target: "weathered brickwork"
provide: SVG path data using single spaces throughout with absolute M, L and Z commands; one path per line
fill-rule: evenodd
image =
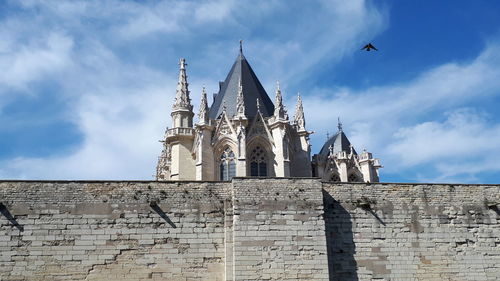
M 322 183 L 316 179 L 250 179 L 237 178 L 230 182 L 71 182 L 0 181 L 0 280 L 320 280 L 500 280 L 500 185 L 338 184 Z
M 500 280 L 500 212 L 498 208 L 500 201 L 500 186 L 462 185 L 359 184 L 325 184 L 324 191 L 326 232 L 328 247 L 330 273 L 333 280 Z
M 145 182 L 98 182 L 94 183 L 62 182 L 2 182 L 0 186 L 0 200 L 7 207 L 2 210 L 0 240 L 0 280 L 224 280 L 224 199 L 228 194 L 229 183 L 167 183 Z M 9 212 L 14 219 L 8 220 Z
M 323 206 L 320 181 L 308 179 L 295 180 L 269 179 L 235 179 L 233 189 L 233 199 L 234 221 L 233 229 L 234 247 L 234 274 L 235 280 L 328 280 L 328 274 L 326 250 L 325 229 L 323 217 Z

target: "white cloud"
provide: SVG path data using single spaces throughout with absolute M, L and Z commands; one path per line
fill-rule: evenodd
M 500 124 L 491 126 L 479 115 L 472 111 L 465 109 L 459 109 L 447 114 L 447 119 L 443 122 L 430 121 L 399 129 L 395 134 L 394 143 L 388 148 L 388 152 L 402 160 L 400 165 L 413 166 L 426 163 L 441 163 L 445 161 L 453 163 L 457 160 L 474 158 L 478 157 L 485 158 L 492 153 L 500 156 L 500 149 L 495 141 L 500 139 Z
M 321 134 L 312 137 L 317 151 L 324 141 L 323 135 L 328 129 L 331 133 L 337 126 L 331 121 L 340 116 L 345 124 L 344 128 L 355 147 L 366 148 L 382 159 L 386 168 L 380 172 L 397 173 L 425 165 L 432 170 L 418 180 L 431 180 L 438 181 L 460 179 L 456 177 L 461 172 L 470 176 L 466 180 L 475 179 L 473 175 L 485 171 L 500 170 L 497 165 L 490 165 L 490 157 L 500 157 L 500 153 L 497 142 L 500 137 L 500 124 L 490 124 L 482 116 L 481 112 L 476 113 L 471 106 L 476 102 L 499 95 L 500 83 L 500 44 L 491 44 L 472 61 L 465 63 L 450 63 L 430 69 L 409 82 L 396 85 L 386 85 L 359 91 L 353 91 L 347 88 L 327 89 L 317 89 L 310 95 L 304 97 L 304 106 L 309 127 Z M 443 122 L 435 121 L 436 116 L 447 119 Z M 468 110 L 457 110 L 456 107 L 469 107 Z M 475 168 L 467 168 L 472 162 Z
M 3 53 L 0 53 L 0 67 L 2 70 L 2 75 L 0 75 L 0 92 L 5 91 L 9 88 L 24 89 L 28 83 L 41 79 L 48 75 L 61 71 L 71 63 L 71 54 L 73 46 L 73 40 L 69 37 L 62 34 L 52 33 L 40 38 L 36 38 L 28 43 L 20 45 L 15 45 L 11 42 L 9 47 L 4 47 Z
M 199 22 L 209 22 L 214 21 L 219 22 L 229 17 L 232 10 L 235 4 L 233 0 L 219 0 L 217 1 L 209 2 L 205 2 L 199 3 L 194 6 L 194 15 L 195 19 Z
M 282 81 L 291 117 L 295 103 L 295 93 L 286 93 L 286 86 L 296 88 L 325 61 L 332 64 L 351 53 L 359 44 L 384 30 L 388 24 L 385 12 L 360 1 L 323 1 L 304 7 L 298 16 L 292 2 L 267 1 L 257 5 L 253 2 L 209 1 L 201 3 L 164 1 L 149 5 L 118 1 L 33 1 L 23 4 L 46 11 L 18 27 L 19 34 L 8 32 L 9 43 L 0 43 L 0 50 L 13 50 L 9 57 L 0 57 L 0 65 L 18 65 L 7 72 L 12 78 L 0 83 L 14 87 L 23 87 L 38 79 L 45 79 L 51 74 L 62 72 L 63 76 L 50 78 L 62 87 L 61 95 L 69 98 L 67 117 L 78 127 L 83 136 L 81 145 L 65 156 L 58 153 L 46 158 L 32 158 L 20 157 L 0 162 L 0 178 L 63 179 L 151 179 L 161 146 L 157 141 L 170 121 L 170 108 L 176 85 L 176 74 L 158 70 L 147 61 L 131 62 L 121 50 L 129 44 L 145 41 L 152 35 L 163 38 L 158 47 L 170 50 L 182 40 L 195 41 L 196 50 L 165 51 L 161 55 L 169 58 L 183 53 L 201 60 L 190 62 L 189 76 L 193 102 L 198 103 L 201 84 L 207 83 L 209 92 L 216 92 L 217 82 L 223 78 L 236 54 L 238 38 L 246 39 L 245 52 L 251 54 L 250 61 L 271 94 L 276 80 Z M 424 165 L 434 166 L 440 175 L 423 175 L 436 180 L 454 178 L 460 170 L 472 177 L 483 171 L 499 170 L 492 160 L 500 155 L 493 141 L 500 136 L 499 127 L 472 111 L 455 111 L 456 106 L 463 107 L 472 101 L 497 94 L 500 87 L 500 46 L 493 44 L 471 62 L 446 64 L 427 71 L 410 81 L 396 85 L 383 85 L 359 91 L 346 88 L 302 90 L 308 128 L 318 132 L 314 137 L 314 151 L 318 151 L 324 141 L 324 132 L 335 131 L 337 116 L 341 117 L 350 140 L 359 149 L 366 148 L 381 158 L 388 172 Z M 443 122 L 434 121 L 428 114 L 449 111 Z M 31 39 L 29 30 L 39 25 L 39 40 Z M 474 149 L 487 156 L 480 161 Z M 218 41 L 204 41 L 213 35 Z M 167 65 L 165 69 L 174 69 L 175 65 Z

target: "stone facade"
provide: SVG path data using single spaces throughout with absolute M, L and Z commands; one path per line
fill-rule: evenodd
M 381 184 L 329 183 L 309 178 L 270 178 L 264 179 L 236 178 L 229 182 L 192 182 L 58 181 L 0 181 L 0 280 L 500 280 L 500 185 Z
M 309 177 L 316 175 L 327 181 L 360 182 L 379 182 L 378 170 L 381 166 L 371 153 L 365 152 L 358 157 L 339 125 L 338 138 L 329 139 L 319 154 L 314 156 L 312 163 L 309 136 L 312 132 L 306 130 L 304 111 L 300 95 L 298 95 L 294 118 L 290 119 L 284 104 L 282 93 L 278 82 L 275 93 L 275 103 L 272 102 L 253 71 L 240 48 L 240 52 L 225 81 L 220 83 L 220 88 L 209 108 L 205 87 L 202 92 L 197 124 L 192 125 L 194 114 L 188 87 L 185 59 L 180 60 L 179 80 L 171 114 L 173 127 L 166 129 L 162 151 L 158 160 L 156 175 L 156 180 L 230 180 L 233 176 L 243 177 L 247 176 L 270 177 Z

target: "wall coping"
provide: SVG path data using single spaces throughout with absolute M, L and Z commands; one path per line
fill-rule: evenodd
M 500 184 L 480 183 L 436 183 L 422 182 L 418 183 L 414 182 L 378 182 L 374 183 L 350 182 L 331 182 L 323 181 L 319 178 L 309 177 L 267 177 L 263 178 L 259 177 L 234 177 L 233 180 L 247 180 L 245 179 L 257 180 L 317 180 L 324 184 L 361 185 L 369 186 L 372 185 L 412 185 L 416 186 L 421 185 L 441 185 L 464 186 L 496 186 L 500 187 Z M 9 179 L 0 179 L 0 183 L 16 182 L 23 183 L 21 182 L 32 183 L 103 183 L 154 183 L 158 184 L 193 183 L 230 183 L 233 181 L 204 181 L 184 180 L 168 181 L 146 180 L 31 180 Z

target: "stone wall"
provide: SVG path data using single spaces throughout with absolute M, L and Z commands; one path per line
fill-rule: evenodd
M 234 179 L 233 184 L 233 202 L 234 276 L 234 280 L 328 280 L 327 253 L 323 215 L 323 204 L 320 181 L 311 179 Z
M 500 280 L 500 186 L 464 185 L 453 185 L 377 184 L 324 184 L 325 219 L 331 280 Z
M 188 183 L 128 182 L 1 182 L 0 187 L 0 199 L 4 206 L 0 220 L 0 280 L 224 280 L 224 203 L 229 194 L 230 183 Z
M 176 182 L 4 181 L 0 183 L 0 280 L 500 280 L 500 185 L 346 184 L 328 184 L 315 179 L 261 179 L 237 178 L 230 182 Z

